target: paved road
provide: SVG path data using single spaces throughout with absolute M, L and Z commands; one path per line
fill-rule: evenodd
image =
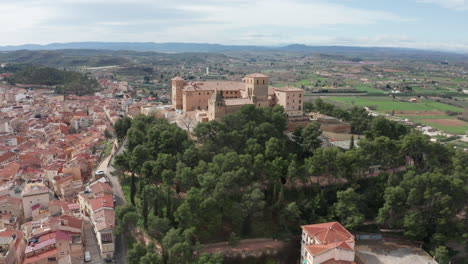
M 84 235 L 85 251 L 89 251 L 91 254 L 91 259 L 92 261 L 87 263 L 94 264 L 99 264 L 104 263 L 101 257 L 99 246 L 95 235 L 93 229 L 92 224 L 87 220 L 82 219 L 84 223 L 83 227 L 84 231 Z
M 115 155 L 114 155 L 110 155 L 105 159 L 103 160 L 97 170 L 103 170 L 108 176 L 111 183 L 116 200 L 115 206 L 120 206 L 126 203 L 125 197 L 121 186 L 119 181 L 117 177 L 116 177 L 111 174 L 114 170 L 113 164 L 115 156 L 122 153 L 124 149 L 125 141 L 116 152 L 115 150 Z M 115 248 L 114 259 L 117 264 L 126 264 L 127 248 L 126 242 L 123 235 L 116 235 Z

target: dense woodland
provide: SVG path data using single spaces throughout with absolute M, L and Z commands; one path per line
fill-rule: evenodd
M 34 66 L 30 65 L 25 65 L 11 64 L 13 65 L 8 65 L 1 70 L 15 74 L 11 77 L 6 78 L 6 81 L 13 85 L 18 83 L 19 84 L 44 85 L 49 86 L 55 86 L 55 92 L 61 94 L 70 95 L 68 94 L 79 95 L 87 95 L 95 93 L 99 86 L 95 78 L 88 75 L 72 71 L 60 70 L 55 68 Z
M 139 227 L 162 245 L 162 255 L 155 253 L 155 245 L 133 244 L 128 256 L 128 263 L 224 263 L 221 255 L 196 257 L 192 254 L 204 243 L 226 241 L 235 244 L 240 238 L 271 237 L 288 241 L 300 234 L 300 225 L 337 220 L 352 231 L 368 230 L 364 222 L 376 220 L 379 227 L 405 230 L 399 235 L 422 242 L 443 263 L 450 255 L 446 248 L 447 241 L 468 241 L 466 223 L 456 217 L 467 205 L 468 154 L 431 142 L 429 138 L 405 126 L 381 117 L 371 118 L 360 107 L 342 111 L 319 100 L 304 105 L 307 110 L 315 110 L 347 120 L 352 123 L 354 132 L 366 136 L 359 141 L 359 148 L 355 147 L 345 152 L 336 148 L 322 148 L 320 138 L 321 132 L 318 124 L 311 123 L 306 127 L 296 129 L 289 138 L 284 132 L 288 121 L 282 107 L 256 108 L 251 105 L 244 106 L 238 113 L 225 116 L 221 122 L 212 121 L 198 125 L 191 136 L 184 130 L 166 120 L 142 116 L 120 119 L 115 126 L 115 132 L 121 142 L 126 142 L 126 151 L 116 157 L 115 164 L 119 171 L 122 182 L 130 186 L 129 201 L 125 206 L 117 208 L 118 230 L 130 237 L 135 227 Z M 341 178 L 346 180 L 325 187 L 312 183 L 310 176 L 324 176 L 331 180 Z M 402 172 L 384 173 L 374 177 L 367 177 L 369 166 L 380 165 L 383 170 L 403 168 Z

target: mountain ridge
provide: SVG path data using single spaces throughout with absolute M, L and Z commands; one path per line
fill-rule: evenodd
M 311 52 L 332 52 L 336 53 L 357 52 L 399 52 L 403 53 L 407 52 L 432 53 L 462 54 L 466 55 L 466 53 L 451 51 L 445 51 L 418 49 L 395 47 L 371 47 L 349 46 L 311 46 L 303 44 L 293 44 L 282 46 L 268 46 L 246 45 L 230 45 L 203 43 L 194 43 L 172 42 L 163 43 L 147 42 L 69 42 L 67 43 L 32 44 L 0 46 L 0 51 L 7 51 L 30 50 L 34 51 L 41 50 L 83 49 L 112 50 L 146 51 L 172 53 L 193 52 L 218 52 L 241 51 L 268 51 Z

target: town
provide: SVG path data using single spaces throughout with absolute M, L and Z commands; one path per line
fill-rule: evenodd
M 22 66 L 3 63 L 0 88 L 1 123 L 0 190 L 1 246 L 0 263 L 156 263 L 240 263 L 247 258 L 254 263 L 348 263 L 407 263 L 433 263 L 447 257 L 446 245 L 459 246 L 455 241 L 433 242 L 443 234 L 433 232 L 428 224 L 421 232 L 411 231 L 419 224 L 412 210 L 427 205 L 429 197 L 414 199 L 410 196 L 405 198 L 414 208 L 398 214 L 395 204 L 400 199 L 390 195 L 392 191 L 423 188 L 410 180 L 416 172 L 421 183 L 431 179 L 441 184 L 440 194 L 446 192 L 442 187 L 449 184 L 452 194 L 462 197 L 458 202 L 447 197 L 420 215 L 437 214 L 440 221 L 429 223 L 452 234 L 461 233 L 456 219 L 463 219 L 463 186 L 458 183 L 466 180 L 466 151 L 435 142 L 417 131 L 421 129 L 410 122 L 368 107 L 339 108 L 324 96 L 310 95 L 304 85 L 271 85 L 278 76 L 261 73 L 248 73 L 236 79 L 177 76 L 168 79 L 165 89 L 148 90 L 124 77 L 114 78 L 107 67 L 91 70 L 93 77 L 88 79 L 76 75 L 79 84 L 44 82 L 23 75 Z M 70 75 L 76 74 L 27 66 L 28 70 Z M 445 180 L 435 169 L 443 169 L 450 178 Z M 450 212 L 442 212 L 448 201 L 453 202 Z M 423 150 L 413 150 L 415 141 Z M 406 219 L 403 224 L 396 219 L 398 215 Z M 80 87 L 87 87 L 85 95 Z

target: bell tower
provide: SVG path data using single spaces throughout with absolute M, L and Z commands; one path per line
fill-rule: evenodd
M 183 101 L 182 103 L 183 98 L 182 91 L 183 93 L 183 88 L 185 83 L 184 79 L 178 76 L 179 77 L 176 77 L 171 80 L 172 84 L 172 107 L 175 109 L 182 109 L 183 107 Z
M 251 101 L 254 104 L 258 107 L 269 107 L 268 94 L 268 88 L 269 76 L 258 73 L 253 73 L 255 74 L 250 74 L 244 77 L 243 82 L 244 80 L 246 91 L 246 95 Z

